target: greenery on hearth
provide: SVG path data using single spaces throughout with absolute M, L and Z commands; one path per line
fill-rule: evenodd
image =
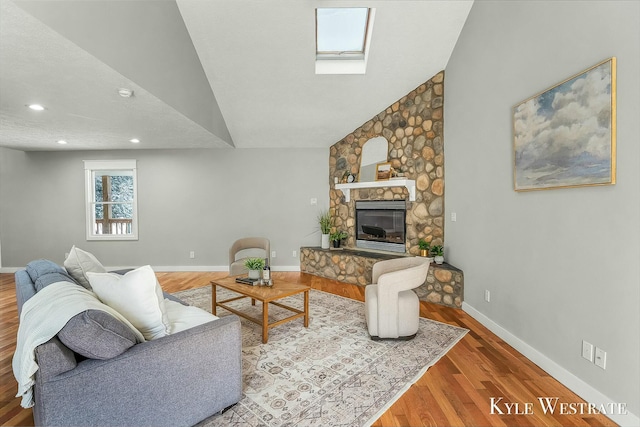
M 263 269 L 265 264 L 265 260 L 261 258 L 247 258 L 244 263 L 244 266 L 250 270 L 261 270 Z
M 339 241 L 344 239 L 348 237 L 348 235 L 346 232 L 342 231 L 337 231 L 335 232 L 330 234 L 330 240 L 333 241 Z
M 437 256 L 443 256 L 444 254 L 443 246 L 439 245 L 434 245 L 436 246 L 431 247 L 431 254 Z
M 329 211 L 327 210 L 328 211 L 324 211 L 318 216 L 318 220 L 322 234 L 329 234 L 331 229 L 332 223 L 332 218 Z
M 421 250 L 430 250 L 430 246 L 429 242 L 425 241 L 424 239 L 420 239 L 418 243 L 420 251 Z

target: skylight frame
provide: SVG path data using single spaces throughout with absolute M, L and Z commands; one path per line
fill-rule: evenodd
M 324 8 L 320 7 L 315 9 L 315 28 L 316 60 L 363 60 L 365 57 L 369 39 L 372 21 L 372 8 L 364 7 L 330 7 Z M 366 16 L 364 28 L 364 33 L 362 39 L 362 46 L 360 50 L 326 51 L 318 51 L 318 9 L 366 9 Z

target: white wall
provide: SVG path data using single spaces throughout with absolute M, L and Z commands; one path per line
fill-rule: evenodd
M 107 152 L 24 152 L 0 148 L 0 230 L 3 246 L 3 267 L 22 267 L 31 260 L 44 257 L 60 263 L 73 244 L 94 253 L 106 266 L 137 266 L 147 264 L 158 267 L 182 267 L 186 269 L 228 266 L 228 247 L 237 238 L 256 235 L 269 238 L 277 256 L 272 262 L 275 269 L 299 266 L 299 259 L 292 256 L 292 251 L 304 246 L 321 244 L 316 218 L 322 207 L 328 208 L 328 149 L 131 150 Z M 84 159 L 126 159 L 138 159 L 139 225 L 139 240 L 131 242 L 86 242 L 85 235 L 84 192 Z M 318 206 L 310 206 L 310 198 L 318 198 Z M 189 251 L 195 251 L 196 259 L 189 259 Z
M 446 217 L 456 211 L 457 222 L 446 222 L 446 249 L 449 261 L 464 270 L 466 307 L 498 326 L 552 365 L 559 367 L 574 384 L 583 384 L 614 401 L 628 404 L 629 411 L 640 415 L 639 365 L 640 343 L 640 200 L 640 32 L 640 1 L 490 1 L 476 1 L 446 69 L 446 104 L 445 109 Z M 617 184 L 613 186 L 517 193 L 513 191 L 511 108 L 518 103 L 611 56 L 617 57 Z M 604 371 L 581 357 L 582 339 L 607 351 L 607 367 Z M 484 290 L 491 290 L 491 303 L 484 302 Z

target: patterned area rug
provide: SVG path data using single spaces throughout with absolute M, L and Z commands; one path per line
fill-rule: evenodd
M 416 338 L 410 341 L 372 341 L 367 332 L 363 303 L 321 291 L 310 290 L 310 325 L 305 329 L 301 318 L 270 329 L 268 344 L 261 344 L 261 326 L 242 319 L 243 353 L 243 397 L 240 402 L 223 414 L 207 418 L 198 426 L 367 426 L 375 421 L 431 366 L 465 335 L 465 329 L 422 318 Z M 177 297 L 190 304 L 211 312 L 211 286 L 174 293 Z M 261 303 L 251 306 L 249 298 L 228 304 L 261 318 Z M 270 304 L 269 311 L 270 322 L 288 316 L 288 312 Z M 284 299 L 283 303 L 302 309 L 303 301 L 301 294 Z M 219 288 L 218 299 L 225 299 L 237 294 Z M 218 308 L 218 316 L 229 315 L 228 311 Z

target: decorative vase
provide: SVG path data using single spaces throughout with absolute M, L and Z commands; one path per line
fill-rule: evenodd
M 248 274 L 248 278 L 253 279 L 260 279 L 260 275 L 261 271 L 259 270 L 249 270 Z
M 435 256 L 434 259 L 435 263 L 438 264 L 442 264 L 444 261 L 444 257 L 442 256 Z
M 329 244 L 329 239 L 330 235 L 328 234 L 322 234 L 321 244 L 321 248 L 324 249 L 329 249 L 330 245 Z

